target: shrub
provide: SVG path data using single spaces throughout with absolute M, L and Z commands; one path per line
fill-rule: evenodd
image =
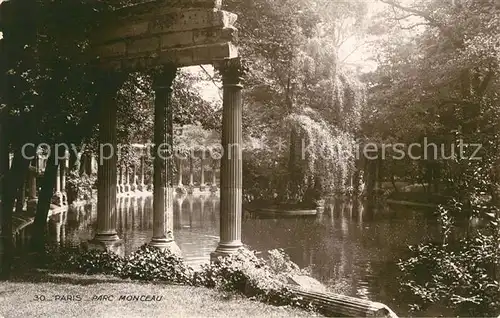
M 415 297 L 415 303 L 411 305 L 412 310 L 418 311 L 433 303 L 442 304 L 452 309 L 459 315 L 478 316 L 498 315 L 500 308 L 500 287 L 498 281 L 498 240 L 495 235 L 478 233 L 466 238 L 462 238 L 451 242 L 449 238 L 453 228 L 453 221 L 447 209 L 439 208 L 440 215 L 439 219 L 442 226 L 443 236 L 443 243 L 424 243 L 417 246 L 410 247 L 411 257 L 399 261 L 398 265 L 402 273 L 401 282 L 403 289 Z
M 282 250 L 274 250 L 269 252 L 269 261 L 267 262 L 263 259 L 256 256 L 256 253 L 243 248 L 236 253 L 228 257 L 221 258 L 216 262 L 203 266 L 201 271 L 196 274 L 194 278 L 196 284 L 205 286 L 211 288 L 217 288 L 227 292 L 237 292 L 243 294 L 248 297 L 255 297 L 262 301 L 278 305 L 292 305 L 308 309 L 313 309 L 310 303 L 303 301 L 297 297 L 287 288 L 288 276 L 293 274 L 302 273 L 297 265 L 290 261 L 288 257 Z
M 126 257 L 121 257 L 114 253 L 105 251 L 93 250 L 82 252 L 77 249 L 66 248 L 56 249 L 48 246 L 46 254 L 48 257 L 48 267 L 68 272 L 73 272 L 85 274 L 104 274 L 117 276 L 123 278 L 129 278 L 139 280 L 191 284 L 193 275 L 193 271 L 189 266 L 185 265 L 181 258 L 167 251 L 163 251 L 155 247 L 144 245 L 135 252 Z
M 219 289 L 225 292 L 233 292 L 240 293 L 248 297 L 253 297 L 265 302 L 277 305 L 291 305 L 310 310 L 314 309 L 310 303 L 299 298 L 287 287 L 289 276 L 297 274 L 307 274 L 306 270 L 301 270 L 281 249 L 269 251 L 267 260 L 257 257 L 255 253 L 247 249 L 243 248 L 233 255 L 222 258 L 217 262 L 202 266 L 202 271 L 196 272 L 185 264 L 182 258 L 169 252 L 147 245 L 143 245 L 135 252 L 126 257 L 121 257 L 111 252 L 92 250 L 81 253 L 77 248 L 60 248 L 48 247 L 46 251 L 49 268 L 70 272 L 86 274 L 104 274 L 144 281 L 152 281 L 199 286 Z
M 72 171 L 67 175 L 66 186 L 68 198 L 68 203 L 70 204 L 77 200 L 90 200 L 92 197 L 92 189 L 94 184 L 96 180 L 96 176 L 89 176 L 85 174 L 79 175 L 78 171 Z
M 128 256 L 125 261 L 119 276 L 133 279 L 149 281 L 159 281 L 184 284 L 191 284 L 193 280 L 193 276 L 194 272 L 191 267 L 187 266 L 184 262 L 182 258 L 168 251 L 163 251 L 155 247 L 147 245 L 143 245 L 140 249 Z

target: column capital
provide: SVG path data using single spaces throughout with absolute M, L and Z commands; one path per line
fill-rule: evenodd
M 223 86 L 226 87 L 233 86 L 242 88 L 242 82 L 243 76 L 246 71 L 246 68 L 242 62 L 240 58 L 235 58 L 231 59 L 225 59 L 214 63 L 214 67 L 221 73 L 223 81 Z
M 108 70 L 99 70 L 96 74 L 95 79 L 95 83 L 99 90 L 104 90 L 113 92 L 118 91 L 125 81 L 128 75 L 127 73 L 120 72 Z
M 152 75 L 153 82 L 152 85 L 153 90 L 165 90 L 172 91 L 172 85 L 177 73 L 178 68 L 174 65 L 170 64 L 167 64 L 153 70 Z

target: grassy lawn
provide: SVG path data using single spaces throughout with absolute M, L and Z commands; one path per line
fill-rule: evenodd
M 224 295 L 215 290 L 197 287 L 140 283 L 103 276 L 94 276 L 59 274 L 46 274 L 30 277 L 24 277 L 0 283 L 0 317 L 84 317 L 88 318 L 99 317 L 308 317 L 316 314 L 289 307 L 278 307 L 251 300 L 235 295 Z M 117 299 L 121 296 L 129 296 L 151 295 L 162 299 L 153 301 L 121 300 Z M 113 295 L 114 300 L 91 300 L 98 295 Z M 48 300 L 42 301 L 36 299 L 44 297 Z M 69 296 L 79 300 L 68 300 Z

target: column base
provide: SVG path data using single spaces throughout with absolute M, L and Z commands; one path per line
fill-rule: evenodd
M 116 254 L 120 256 L 124 256 L 124 247 L 123 240 L 120 239 L 116 233 L 114 234 L 96 234 L 95 238 L 83 244 L 87 250 L 94 250 L 111 252 Z
M 217 262 L 219 257 L 226 257 L 231 255 L 237 253 L 239 249 L 243 247 L 243 245 L 241 241 L 233 241 L 235 242 L 223 244 L 219 243 L 219 244 L 215 251 L 210 254 L 210 260 L 213 264 L 213 262 Z
M 195 189 L 194 185 L 189 185 L 186 190 L 187 194 L 193 194 L 194 192 L 194 187 Z
M 149 244 L 149 245 L 157 248 L 165 252 L 165 251 L 169 251 L 171 253 L 175 255 L 179 256 L 183 255 L 179 247 L 175 241 L 174 240 L 162 239 L 155 239 L 153 238 Z
M 199 190 L 200 188 L 200 192 L 204 192 L 206 188 L 205 185 L 200 185 L 200 186 Z

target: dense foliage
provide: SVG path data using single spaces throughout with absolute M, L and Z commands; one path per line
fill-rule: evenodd
M 352 21 L 351 27 L 361 27 L 365 6 L 361 3 L 335 3 L 324 1 L 297 0 L 293 1 L 276 1 L 261 0 L 252 2 L 238 1 L 226 1 L 227 10 L 239 14 L 238 27 L 241 33 L 239 44 L 243 55 L 248 57 L 248 73 L 246 77 L 244 128 L 247 136 L 254 138 L 268 149 L 274 160 L 279 166 L 278 171 L 287 170 L 286 180 L 268 191 L 275 193 L 281 200 L 294 202 L 311 201 L 306 195 L 307 188 L 314 187 L 322 195 L 345 190 L 345 180 L 353 167 L 352 144 L 357 136 L 361 112 L 365 102 L 365 87 L 337 58 L 338 48 L 347 34 L 339 26 L 343 24 L 347 26 Z M 257 178 L 264 179 L 267 166 L 264 162 Z M 336 152 L 339 147 L 348 155 L 340 156 Z M 247 166 L 254 164 L 250 155 Z M 252 169 L 257 172 L 259 168 L 257 162 Z
M 253 297 L 265 302 L 277 305 L 291 305 L 309 309 L 313 309 L 309 303 L 295 296 L 291 290 L 287 287 L 289 282 L 288 278 L 292 275 L 307 275 L 308 271 L 300 269 L 282 250 L 269 250 L 267 260 L 260 258 L 253 252 L 244 248 L 240 249 L 237 253 L 228 257 L 221 258 L 216 262 L 203 266 L 200 271 L 195 271 L 185 263 L 183 259 L 177 255 L 144 244 L 135 252 L 126 257 L 121 257 L 112 252 L 92 250 L 84 252 L 74 249 L 66 249 L 50 246 L 46 247 L 47 264 L 49 268 L 60 271 L 87 274 L 103 274 L 143 281 L 200 286 L 219 289 L 225 292 L 244 294 L 248 297 Z
M 398 264 L 402 272 L 401 283 L 404 291 L 410 293 L 415 302 L 411 306 L 412 310 L 418 312 L 425 309 L 432 304 L 439 304 L 454 310 L 456 315 L 477 316 L 487 316 L 496 315 L 500 309 L 500 287 L 498 279 L 499 275 L 500 254 L 498 250 L 498 235 L 491 232 L 491 228 L 484 233 L 480 232 L 464 238 L 454 224 L 451 211 L 444 208 L 439 208 L 439 217 L 442 227 L 442 243 L 426 242 L 410 247 L 411 255 L 408 259 L 401 260 Z M 460 205 L 456 205 L 454 209 L 461 209 Z

